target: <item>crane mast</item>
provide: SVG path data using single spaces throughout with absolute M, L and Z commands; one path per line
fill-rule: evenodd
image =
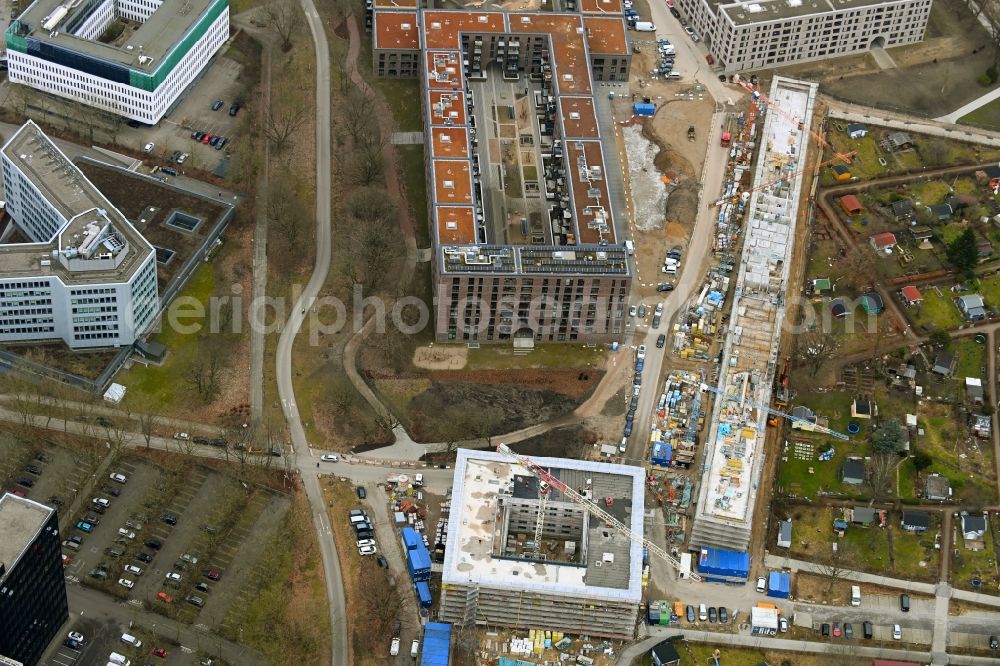
M 649 552 L 658 556 L 680 572 L 681 568 L 680 562 L 664 549 L 648 540 L 632 532 L 630 528 L 621 522 L 594 502 L 570 487 L 526 456 L 516 453 L 504 444 L 500 443 L 497 448 L 498 452 L 516 461 L 542 482 L 548 485 L 548 493 L 554 488 L 572 501 L 580 505 L 592 515 L 633 542 L 647 548 Z M 540 518 L 536 524 L 536 542 L 540 540 L 540 527 L 542 522 Z M 693 580 L 701 582 L 702 578 L 694 572 L 689 572 L 689 577 Z

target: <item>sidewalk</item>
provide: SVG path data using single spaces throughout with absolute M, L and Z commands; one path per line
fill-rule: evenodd
M 937 584 L 933 584 L 897 579 L 879 575 L 848 570 L 844 570 L 841 574 L 841 578 L 893 588 L 935 596 L 937 589 Z M 771 569 L 789 569 L 794 572 L 803 571 L 820 575 L 824 575 L 825 570 L 824 565 L 768 554 L 765 558 L 765 565 Z M 996 604 L 1000 606 L 1000 598 L 996 598 Z

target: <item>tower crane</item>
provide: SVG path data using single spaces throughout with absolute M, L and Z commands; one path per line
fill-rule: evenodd
M 768 405 L 764 405 L 748 398 L 739 399 L 719 387 L 711 386 L 706 383 L 702 382 L 699 387 L 702 392 L 709 391 L 727 399 L 740 401 L 772 415 L 782 417 L 792 422 L 797 422 L 805 424 L 813 431 L 822 433 L 844 441 L 849 441 L 849 436 L 793 415 L 773 408 Z M 681 379 L 690 384 L 695 385 L 693 381 Z
M 661 558 L 680 572 L 680 562 L 661 547 L 650 541 L 632 532 L 630 528 L 621 522 L 594 502 L 573 489 L 526 456 L 514 452 L 507 445 L 500 443 L 497 448 L 498 453 L 502 454 L 516 461 L 544 484 L 548 492 L 554 489 L 573 502 L 580 505 L 592 515 L 633 542 L 646 548 L 651 553 Z M 688 576 L 693 580 L 700 582 L 703 578 L 691 571 Z
M 837 158 L 845 157 L 837 152 L 831 144 L 821 135 L 810 128 L 808 124 L 808 119 L 802 119 L 796 118 L 783 109 L 774 101 L 770 99 L 751 84 L 740 81 L 738 85 L 740 85 L 753 95 L 755 95 L 769 107 L 791 121 L 798 124 L 801 129 L 808 132 L 812 136 L 825 148 L 829 148 Z

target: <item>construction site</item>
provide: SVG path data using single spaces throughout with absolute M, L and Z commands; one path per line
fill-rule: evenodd
M 754 176 L 754 186 L 746 198 L 746 228 L 721 360 L 718 386 L 705 386 L 717 395 L 713 407 L 696 514 L 691 537 L 691 549 L 711 547 L 746 553 L 755 523 L 753 515 L 761 470 L 772 386 L 777 373 L 779 344 L 801 187 L 800 161 L 804 162 L 809 140 L 808 127 L 817 90 L 816 85 L 776 76 L 771 86 L 769 108 L 761 133 L 761 149 Z
M 568 459 L 540 458 L 530 461 L 510 452 L 458 450 L 448 526 L 449 539 L 444 561 L 439 619 L 461 626 L 476 625 L 538 629 L 618 639 L 633 638 L 642 596 L 644 471 L 640 467 Z

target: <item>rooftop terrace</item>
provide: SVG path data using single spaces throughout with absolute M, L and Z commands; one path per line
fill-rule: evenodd
M 21 557 L 26 549 L 37 537 L 54 511 L 53 509 L 28 499 L 19 497 L 11 493 L 6 493 L 0 497 L 0 535 L 4 535 L 0 542 L 0 564 L 9 572 L 13 566 Z M 6 576 L 0 574 L 0 582 Z

